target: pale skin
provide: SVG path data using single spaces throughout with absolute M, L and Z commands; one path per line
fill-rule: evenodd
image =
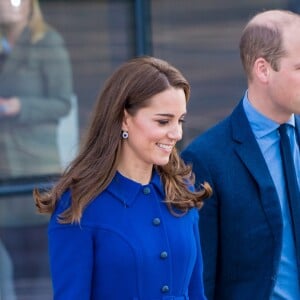
M 31 0 L 25 0 L 21 1 L 19 6 L 14 6 L 11 0 L 0 0 L 0 26 L 5 24 L 5 37 L 8 41 L 11 46 L 14 46 L 19 36 L 28 22 L 28 18 L 30 9 Z M 21 110 L 21 100 L 17 97 L 4 98 L 0 96 L 0 116 L 13 117 L 19 114 Z
M 287 18 L 292 18 L 292 22 L 281 26 L 283 33 L 283 44 L 286 54 L 279 60 L 279 70 L 275 71 L 271 66 L 264 58 L 260 57 L 255 61 L 252 71 L 253 79 L 248 82 L 248 97 L 253 106 L 264 115 L 273 120 L 279 124 L 286 122 L 292 115 L 300 113 L 300 29 L 300 18 L 295 19 L 294 17 L 288 15 Z M 260 15 L 251 22 L 258 23 L 264 22 L 271 26 L 269 23 L 273 16 L 276 16 L 277 24 L 280 20 L 280 16 L 285 12 L 268 12 Z
M 127 131 L 129 135 L 128 139 L 122 141 L 121 155 L 117 170 L 126 177 L 142 184 L 147 184 L 151 179 L 152 171 L 154 165 L 164 165 L 168 163 L 171 152 L 175 145 L 182 137 L 182 126 L 186 112 L 186 98 L 183 90 L 171 87 L 170 88 L 152 97 L 149 101 L 149 105 L 141 109 L 133 116 L 129 115 L 127 111 L 124 112 L 124 116 L 122 130 Z

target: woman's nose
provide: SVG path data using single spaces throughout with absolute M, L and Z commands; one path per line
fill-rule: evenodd
M 182 125 L 180 124 L 175 126 L 169 131 L 168 136 L 168 137 L 174 140 L 178 141 L 182 139 Z

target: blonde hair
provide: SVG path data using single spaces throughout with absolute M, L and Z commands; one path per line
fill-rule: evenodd
M 45 21 L 42 12 L 40 8 L 40 5 L 38 0 L 31 0 L 31 11 L 28 24 L 29 27 L 31 32 L 31 43 L 35 43 L 43 38 L 49 26 Z

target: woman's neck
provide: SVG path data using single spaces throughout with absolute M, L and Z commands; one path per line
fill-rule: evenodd
M 121 164 L 120 163 L 117 169 L 121 174 L 127 178 L 128 178 L 143 185 L 145 185 L 149 183 L 151 179 L 152 175 L 152 171 L 153 167 L 145 168 L 137 168 L 133 166 L 126 167 L 125 165 Z

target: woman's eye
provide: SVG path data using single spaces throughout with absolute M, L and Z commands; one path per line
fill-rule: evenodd
M 169 120 L 158 120 L 158 123 L 161 125 L 165 125 L 169 123 Z
M 170 120 L 158 120 L 157 122 L 161 125 L 165 125 L 170 123 Z M 179 124 L 183 124 L 185 121 L 185 119 L 179 119 L 178 122 Z

